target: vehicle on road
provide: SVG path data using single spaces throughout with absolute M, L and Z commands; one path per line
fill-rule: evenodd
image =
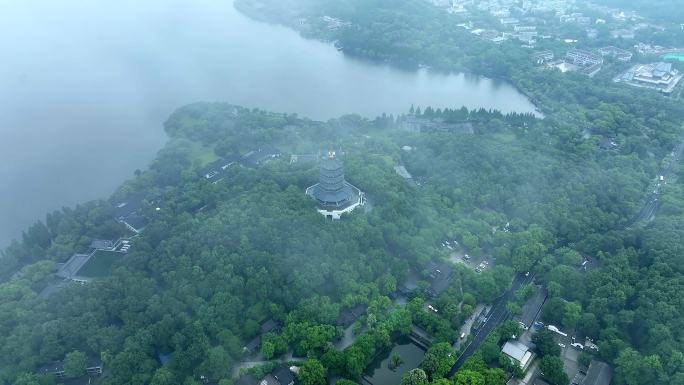
M 460 337 L 460 339 L 461 339 L 465 338 L 466 334 L 467 333 L 462 333 Z
M 567 337 L 567 333 L 562 332 L 562 331 L 555 326 L 553 325 L 549 325 L 548 324 L 547 329 L 561 335 L 565 337 Z
M 566 346 L 566 345 L 562 343 L 558 343 L 558 346 L 562 348 L 565 348 Z
M 584 348 L 584 346 L 580 343 L 575 343 L 577 342 L 573 343 L 572 342 L 571 346 L 578 349 L 583 350 Z

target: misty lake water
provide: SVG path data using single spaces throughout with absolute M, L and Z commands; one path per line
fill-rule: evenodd
M 384 113 L 405 113 L 411 105 L 441 107 L 480 107 L 521 112 L 533 112 L 535 107 L 509 84 L 461 74 L 447 75 L 418 71 L 405 71 L 346 58 L 330 44 L 305 39 L 283 27 L 255 22 L 236 12 L 230 0 L 148 0 L 144 1 L 0 0 L 0 45 L 3 54 L 0 63 L 0 246 L 20 235 L 22 230 L 52 210 L 92 199 L 105 198 L 136 169 L 145 169 L 166 140 L 161 123 L 178 106 L 197 101 L 219 101 L 281 112 L 293 112 L 316 119 L 327 119 L 351 112 L 371 117 Z

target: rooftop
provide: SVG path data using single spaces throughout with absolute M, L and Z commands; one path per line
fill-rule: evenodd
M 265 146 L 256 150 L 251 151 L 246 154 L 242 157 L 242 161 L 244 165 L 254 167 L 263 164 L 272 159 L 281 155 L 280 151 L 275 148 L 269 146 Z
M 268 333 L 280 327 L 280 324 L 276 321 L 272 319 L 268 319 L 268 320 L 262 323 L 261 326 L 261 333 L 263 334 Z
M 337 319 L 337 325 L 341 326 L 346 328 L 352 324 L 361 316 L 366 313 L 367 306 L 361 304 L 352 308 L 342 311 L 339 315 Z
M 582 383 L 582 385 L 609 385 L 611 381 L 612 377 L 612 369 L 609 365 L 604 362 L 593 360 L 591 362 L 585 378 Z
M 529 351 L 529 347 L 522 343 L 516 340 L 513 340 L 506 342 L 502 349 L 502 352 L 517 361 L 522 363 L 526 356 Z
M 257 378 L 250 374 L 241 377 L 237 380 L 236 385 L 257 385 L 259 382 Z
M 292 372 L 286 367 L 278 366 L 272 371 L 272 375 L 276 378 L 281 385 L 288 385 L 294 383 L 294 376 Z
M 125 200 L 114 205 L 114 211 L 115 217 L 120 219 L 135 213 L 142 208 L 145 197 L 145 192 L 135 194 L 129 197 Z
M 260 385 L 281 385 L 278 381 L 272 374 L 268 374 L 260 381 Z

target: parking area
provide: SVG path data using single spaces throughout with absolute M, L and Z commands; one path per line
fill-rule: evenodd
M 483 256 L 477 256 L 471 255 L 460 250 L 455 250 L 450 253 L 449 258 L 451 262 L 465 265 L 474 270 L 475 272 L 480 273 L 494 266 L 494 261 L 491 257 Z
M 578 360 L 581 351 L 569 345 L 565 345 L 567 346 L 561 350 L 561 357 L 564 363 L 564 370 L 568 377 L 568 378 L 572 379 L 579 371 L 580 367 Z

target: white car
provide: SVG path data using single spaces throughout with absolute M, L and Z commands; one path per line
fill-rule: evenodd
M 562 348 L 565 348 L 566 346 L 566 345 L 562 343 L 558 343 L 558 346 Z
M 583 350 L 584 348 L 584 346 L 580 343 L 572 343 L 571 346 L 578 349 Z

